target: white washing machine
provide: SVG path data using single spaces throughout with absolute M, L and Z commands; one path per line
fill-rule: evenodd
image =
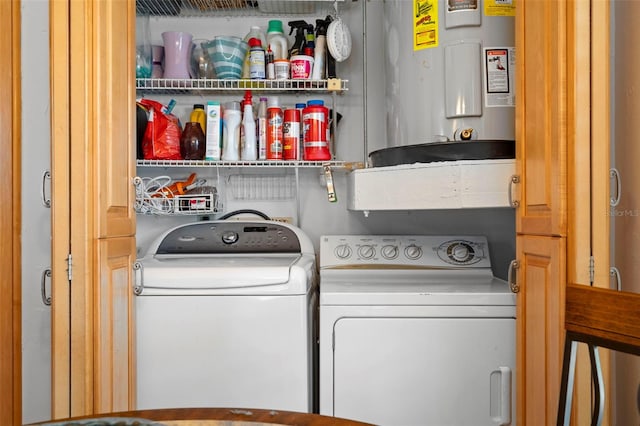
M 136 280 L 136 329 L 137 409 L 181 407 L 238 407 L 313 412 L 314 354 L 316 345 L 314 314 L 317 310 L 317 284 L 314 247 L 308 237 L 298 228 L 278 222 L 229 220 L 194 223 L 177 227 L 160 236 L 141 260 Z
M 347 236 L 321 236 L 320 253 L 320 413 L 387 426 L 459 425 L 514 425 L 515 312 L 515 297 L 506 282 L 492 275 L 487 239 L 481 236 Z

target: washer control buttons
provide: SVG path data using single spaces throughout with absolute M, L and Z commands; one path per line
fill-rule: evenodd
M 222 239 L 223 243 L 228 244 L 228 245 L 233 244 L 237 242 L 239 236 L 237 232 L 233 231 L 226 231 L 222 233 Z

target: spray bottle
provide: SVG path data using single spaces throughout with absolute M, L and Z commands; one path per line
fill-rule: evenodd
M 328 26 L 330 22 L 326 19 L 316 19 L 316 36 L 314 56 L 314 67 L 313 67 L 311 79 L 316 80 L 325 78 L 325 68 L 326 46 L 326 35 Z
M 256 127 L 256 124 L 253 113 L 252 96 L 251 91 L 247 90 L 245 93 L 243 103 L 243 113 L 242 122 L 244 137 L 244 142 L 241 151 L 241 159 L 251 161 L 257 159 Z
M 303 54 L 303 50 L 306 44 L 306 39 L 305 30 L 308 30 L 309 25 L 306 21 L 302 20 L 297 20 L 295 21 L 289 21 L 288 24 L 290 26 L 290 30 L 289 35 L 293 35 L 292 34 L 295 28 L 296 31 L 295 40 L 288 52 L 290 57 Z

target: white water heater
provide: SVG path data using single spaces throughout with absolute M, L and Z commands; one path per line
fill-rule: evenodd
M 387 124 L 388 147 L 454 140 L 515 140 L 515 0 L 385 0 L 384 15 L 386 70 Z

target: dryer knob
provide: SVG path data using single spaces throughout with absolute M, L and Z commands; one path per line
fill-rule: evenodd
M 361 258 L 366 259 L 371 259 L 375 256 L 376 252 L 374 247 L 371 245 L 366 244 L 368 245 L 363 245 L 359 247 L 358 252 L 358 254 Z
M 394 245 L 386 245 L 381 248 L 381 254 L 385 259 L 392 260 L 398 257 L 399 251 L 398 246 Z
M 408 245 L 405 249 L 405 255 L 408 259 L 412 260 L 416 260 L 420 258 L 422 255 L 422 249 L 418 246 L 414 244 L 410 244 L 412 245 Z
M 342 259 L 347 259 L 351 256 L 352 252 L 351 248 L 346 244 L 340 244 L 335 248 L 334 252 L 337 258 Z
M 234 231 L 225 231 L 222 235 L 222 239 L 223 243 L 228 244 L 233 244 L 237 242 L 239 237 L 237 233 Z

